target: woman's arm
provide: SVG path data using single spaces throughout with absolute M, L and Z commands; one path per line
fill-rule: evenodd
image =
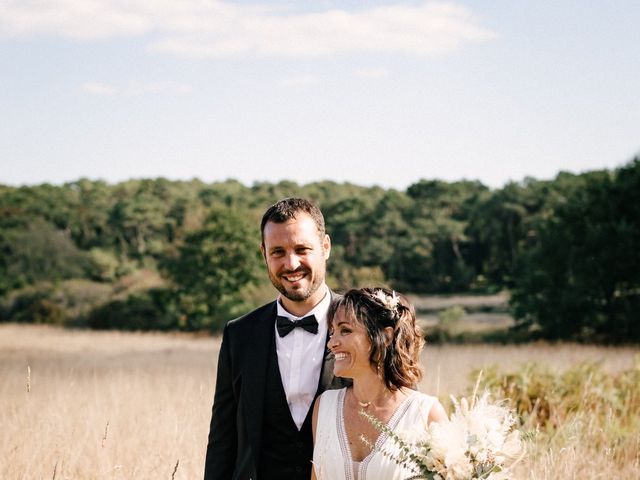
M 440 402 L 436 400 L 433 405 L 429 413 L 428 418 L 428 423 L 444 421 L 448 419 L 446 412 Z
M 312 414 L 312 429 L 313 443 L 315 448 L 315 443 L 317 424 L 320 399 L 319 396 L 315 401 Z M 317 480 L 314 467 L 312 463 L 311 480 Z

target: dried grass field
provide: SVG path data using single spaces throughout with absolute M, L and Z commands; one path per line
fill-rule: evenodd
M 35 479 L 201 479 L 215 375 L 218 338 L 171 334 L 72 331 L 49 327 L 0 324 L 0 478 L 4 480 Z M 553 428 L 538 429 L 530 443 L 530 454 L 518 471 L 518 479 L 561 479 L 640 478 L 638 418 L 640 400 L 633 378 L 628 376 L 640 367 L 635 358 L 639 349 L 534 344 L 521 346 L 427 346 L 424 356 L 426 375 L 420 389 L 439 395 L 444 402 L 449 394 L 464 395 L 473 384 L 470 372 L 481 367 L 492 373 L 491 365 L 500 365 L 500 371 L 514 371 L 527 362 L 539 362 L 527 370 L 527 386 L 535 381 L 538 367 L 546 381 L 538 384 L 559 390 L 550 379 L 582 361 L 601 361 L 601 367 L 586 370 L 578 392 L 553 391 L 545 392 L 560 403 L 565 397 L 583 400 L 552 412 Z M 613 393 L 622 383 L 607 383 L 623 371 L 628 384 L 622 397 Z

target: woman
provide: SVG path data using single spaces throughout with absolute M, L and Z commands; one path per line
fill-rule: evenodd
M 329 315 L 331 333 L 328 346 L 335 356 L 334 372 L 336 376 L 353 378 L 353 386 L 344 389 L 326 391 L 316 401 L 313 412 L 314 449 L 312 479 L 325 480 L 379 480 L 402 479 L 411 476 L 411 471 L 397 465 L 377 450 L 383 447 L 390 449 L 393 445 L 385 445 L 386 437 L 360 412 L 364 411 L 398 432 L 446 418 L 446 413 L 436 398 L 418 392 L 414 389 L 422 375 L 419 363 L 420 353 L 424 342 L 411 305 L 406 299 L 387 289 L 364 288 L 349 291 L 330 308 Z

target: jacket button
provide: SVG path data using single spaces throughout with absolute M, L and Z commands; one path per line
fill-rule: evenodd
M 296 468 L 296 472 L 299 473 L 303 472 L 302 471 L 302 467 L 301 466 L 297 466 Z

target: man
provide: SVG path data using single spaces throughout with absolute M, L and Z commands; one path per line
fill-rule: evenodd
M 260 246 L 271 282 L 280 293 L 277 300 L 228 323 L 225 328 L 219 356 L 216 386 L 205 466 L 205 480 L 261 480 L 310 479 L 312 453 L 311 412 L 314 399 L 324 390 L 343 386 L 344 381 L 333 377 L 333 359 L 327 348 L 327 313 L 333 294 L 325 284 L 326 262 L 330 255 L 331 243 L 326 231 L 321 211 L 308 200 L 297 198 L 289 198 L 280 201 L 268 209 L 261 222 L 262 242 Z

